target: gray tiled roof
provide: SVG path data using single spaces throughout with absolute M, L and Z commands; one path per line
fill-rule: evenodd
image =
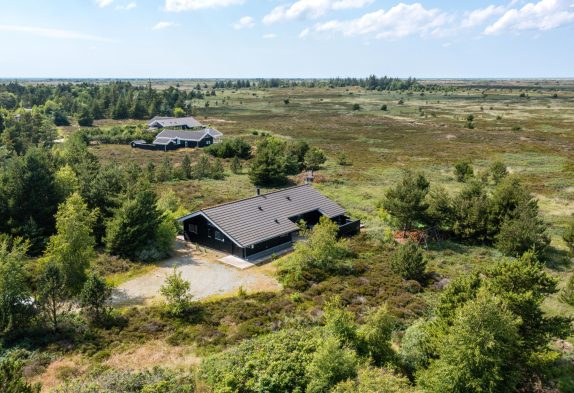
M 166 138 L 173 139 L 178 138 L 182 140 L 191 141 L 199 141 L 204 138 L 204 136 L 209 133 L 205 130 L 196 131 L 178 130 L 172 130 L 168 129 L 160 132 L 155 138 Z
M 167 138 L 157 137 L 153 142 L 153 144 L 165 145 L 169 144 L 172 140 L 171 138 Z
M 209 133 L 212 137 L 217 138 L 223 136 L 223 133 L 213 128 L 206 128 L 205 131 Z
M 319 209 L 325 216 L 332 218 L 344 214 L 346 210 L 308 185 L 302 185 L 225 204 L 202 210 L 179 219 L 183 221 L 197 214 L 203 214 L 242 247 L 246 247 L 266 240 L 298 230 L 298 226 L 288 218 Z
M 179 118 L 169 117 L 162 117 L 156 116 L 148 122 L 148 126 L 152 127 L 156 124 L 163 128 L 172 127 L 179 127 L 186 126 L 190 128 L 194 128 L 203 127 L 203 124 L 198 121 L 192 117 L 183 117 Z

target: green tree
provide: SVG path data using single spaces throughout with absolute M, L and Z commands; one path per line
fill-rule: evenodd
M 437 347 L 436 343 L 438 334 L 433 329 L 433 323 L 424 319 L 420 319 L 409 325 L 402 338 L 398 356 L 401 363 L 408 372 L 412 373 L 427 368 L 432 358 L 434 358 L 437 351 Z
M 406 231 L 412 229 L 414 225 L 425 221 L 428 205 L 425 199 L 429 191 L 429 183 L 423 174 L 416 174 L 410 171 L 405 171 L 401 180 L 397 185 L 386 192 L 383 206 L 394 219 L 399 227 Z
M 309 170 L 318 170 L 326 161 L 326 157 L 324 153 L 321 149 L 315 148 L 311 148 L 313 149 L 308 150 L 305 156 L 305 167 Z
M 571 253 L 574 254 L 574 220 L 572 220 L 572 221 L 567 227 L 562 236 L 564 241 L 565 241 L 569 248 Z
M 531 205 L 523 204 L 515 210 L 513 218 L 509 218 L 504 221 L 501 226 L 499 232 L 496 236 L 496 247 L 506 255 L 518 257 L 527 251 L 532 250 L 538 255 L 541 255 L 546 249 L 550 242 L 550 238 L 547 232 L 548 225 L 539 217 L 537 206 L 534 210 Z
M 519 322 L 512 313 L 501 300 L 487 293 L 482 293 L 476 299 L 469 302 L 457 311 L 453 324 L 438 350 L 438 359 L 431 362 L 428 369 L 420 372 L 417 376 L 417 380 L 425 392 L 448 393 L 498 392 L 503 393 L 513 391 L 518 381 L 517 371 L 513 361 L 517 353 L 519 340 L 518 327 Z
M 285 162 L 285 146 L 283 142 L 274 138 L 267 137 L 260 142 L 257 148 L 257 152 L 251 164 L 249 176 L 253 184 L 260 186 L 275 186 L 284 185 L 287 181 L 286 173 L 284 164 Z
M 485 242 L 491 239 L 490 232 L 490 224 L 489 215 L 491 203 L 482 184 L 475 181 L 468 183 L 458 195 L 454 198 L 453 205 L 453 233 L 461 240 L 472 242 Z
M 560 295 L 560 300 L 563 302 L 572 306 L 574 306 L 574 274 L 572 274 L 568 280 Z
M 3 393 L 40 393 L 41 385 L 32 385 L 27 382 L 23 374 L 23 369 L 24 365 L 20 362 L 9 357 L 0 358 L 0 391 Z
M 206 155 L 201 155 L 194 168 L 194 177 L 197 179 L 201 179 L 205 178 L 209 176 L 211 167 L 209 161 L 209 160 Z
M 50 238 L 45 254 L 46 258 L 54 262 L 60 266 L 63 274 L 66 287 L 71 295 L 79 295 L 86 280 L 86 271 L 95 256 L 95 239 L 93 235 L 93 226 L 96 220 L 97 211 L 90 212 L 87 205 L 78 193 L 74 193 L 61 205 L 56 215 L 56 223 L 57 233 Z
M 392 271 L 407 280 L 415 280 L 421 282 L 424 280 L 426 267 L 427 262 L 422 250 L 418 245 L 413 242 L 409 242 L 400 245 L 393 254 L 390 263 Z
M 498 185 L 508 174 L 508 172 L 505 164 L 499 161 L 494 161 L 490 166 L 488 170 L 489 174 L 495 185 Z
M 452 199 L 443 187 L 437 186 L 439 187 L 432 187 L 426 198 L 426 201 L 428 205 L 428 209 L 426 213 L 426 219 L 429 226 L 445 231 L 449 231 L 452 230 L 454 209 Z
M 370 311 L 365 320 L 364 324 L 360 326 L 358 333 L 361 350 L 368 354 L 375 364 L 380 366 L 393 360 L 394 356 L 394 352 L 391 346 L 391 342 L 392 334 L 396 324 L 396 318 L 390 313 L 386 304 Z
M 173 109 L 173 116 L 179 118 L 187 116 L 185 110 L 179 107 L 177 107 Z
M 346 264 L 345 258 L 348 254 L 346 239 L 341 240 L 337 239 L 338 227 L 335 223 L 325 217 L 321 217 L 319 224 L 315 225 L 308 235 L 307 241 L 303 242 L 296 242 L 293 253 L 283 260 L 278 273 L 281 281 L 288 287 L 303 288 L 314 282 L 322 281 L 330 273 L 340 271 Z
M 77 175 L 73 169 L 70 165 L 64 165 L 57 170 L 54 177 L 54 181 L 55 189 L 57 193 L 60 200 L 64 200 L 74 193 L 79 191 L 80 186 L 80 182 Z
M 93 126 L 94 118 L 92 112 L 89 107 L 85 106 L 81 111 L 78 116 L 78 125 L 81 127 L 89 127 Z
M 352 313 L 344 309 L 341 300 L 339 296 L 335 296 L 327 301 L 324 308 L 324 316 L 325 324 L 324 331 L 330 336 L 336 338 L 341 345 L 352 347 L 357 347 L 358 343 L 358 335 L 357 326 L 354 321 L 354 317 Z
M 25 255 L 28 249 L 29 243 L 20 238 L 12 239 L 5 235 L 0 235 L 0 334 L 3 334 L 22 330 L 29 322 L 33 314 L 33 309 L 29 303 L 31 292 L 29 283 L 29 279 L 26 275 L 25 266 Z
M 455 164 L 454 171 L 457 181 L 461 182 L 465 182 L 469 180 L 473 177 L 474 177 L 474 171 L 472 166 L 470 162 L 468 161 L 460 161 Z
M 415 389 L 410 385 L 407 378 L 388 370 L 369 367 L 363 367 L 358 370 L 358 374 L 356 379 L 341 382 L 332 389 L 330 393 L 414 393 Z
M 160 292 L 166 300 L 168 308 L 171 314 L 177 316 L 183 315 L 189 308 L 192 297 L 190 293 L 190 282 L 183 279 L 181 271 L 177 271 L 177 268 L 174 264 L 173 273 L 167 276 L 164 283 L 160 288 Z
M 101 323 L 104 318 L 108 315 L 110 309 L 109 305 L 112 294 L 112 288 L 102 277 L 95 273 L 89 274 L 80 294 L 80 306 L 89 319 L 95 323 Z
M 134 260 L 144 260 L 157 259 L 163 256 L 166 251 L 158 249 L 156 244 L 158 231 L 164 219 L 164 215 L 157 207 L 157 195 L 144 184 L 135 194 L 132 198 L 127 198 L 117 210 L 112 218 L 107 225 L 105 240 L 106 248 L 111 254 Z
M 213 179 L 217 180 L 221 180 L 225 178 L 225 172 L 221 159 L 220 160 L 219 158 L 215 160 L 211 166 L 210 171 L 210 177 Z
M 356 376 L 358 359 L 355 352 L 350 349 L 341 346 L 338 340 L 333 337 L 327 337 L 314 355 L 312 360 L 307 369 L 307 374 L 310 381 L 305 392 L 312 393 L 325 393 L 329 392 L 331 388 L 340 382 Z
M 165 156 L 162 161 L 161 164 L 157 167 L 156 171 L 155 176 L 158 182 L 165 182 L 173 180 L 173 171 L 171 159 L 169 157 Z
M 193 171 L 192 164 L 189 154 L 186 154 L 183 159 L 182 164 L 182 168 L 184 175 L 186 179 L 191 179 L 193 175 Z
M 37 299 L 45 316 L 54 332 L 59 329 L 60 316 L 69 309 L 69 305 L 70 295 L 67 288 L 65 280 L 65 276 L 60 266 L 52 261 L 48 261 L 43 267 L 39 278 Z
M 230 165 L 230 169 L 233 174 L 240 174 L 242 171 L 242 165 L 240 159 L 236 156 L 232 158 Z
M 47 237 L 54 232 L 54 217 L 59 201 L 55 185 L 53 159 L 49 152 L 44 149 L 34 148 L 28 150 L 24 155 L 11 158 L 0 175 L 4 197 L 6 201 L 8 220 L 0 223 L 0 231 L 23 237 L 30 240 L 30 254 L 37 255 L 41 253 L 44 248 Z

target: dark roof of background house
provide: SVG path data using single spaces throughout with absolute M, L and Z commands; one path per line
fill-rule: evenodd
M 203 127 L 203 124 L 198 121 L 194 118 L 190 116 L 191 117 L 183 117 L 179 118 L 169 117 L 163 117 L 157 116 L 148 121 L 148 126 L 152 127 L 154 123 L 158 123 L 162 128 L 173 127 L 177 127 L 186 126 L 190 128 L 194 128 Z
M 178 219 L 184 221 L 192 216 L 202 213 L 236 242 L 241 246 L 246 247 L 282 235 L 298 230 L 298 226 L 288 218 L 316 210 L 320 210 L 324 215 L 330 218 L 345 214 L 345 209 L 320 193 L 309 185 L 302 185 L 281 190 L 205 209 Z

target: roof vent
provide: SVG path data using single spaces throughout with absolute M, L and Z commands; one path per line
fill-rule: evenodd
M 258 209 L 261 211 L 263 211 L 263 208 L 260 206 L 258 206 Z
M 279 222 L 277 218 L 274 220 L 278 225 L 279 223 Z
M 291 201 L 291 197 L 290 196 L 286 196 L 286 199 L 290 201 Z

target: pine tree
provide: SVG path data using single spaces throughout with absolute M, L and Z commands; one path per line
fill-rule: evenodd
M 240 174 L 242 171 L 242 165 L 240 159 L 236 156 L 232 158 L 230 165 L 230 169 L 233 174 Z

